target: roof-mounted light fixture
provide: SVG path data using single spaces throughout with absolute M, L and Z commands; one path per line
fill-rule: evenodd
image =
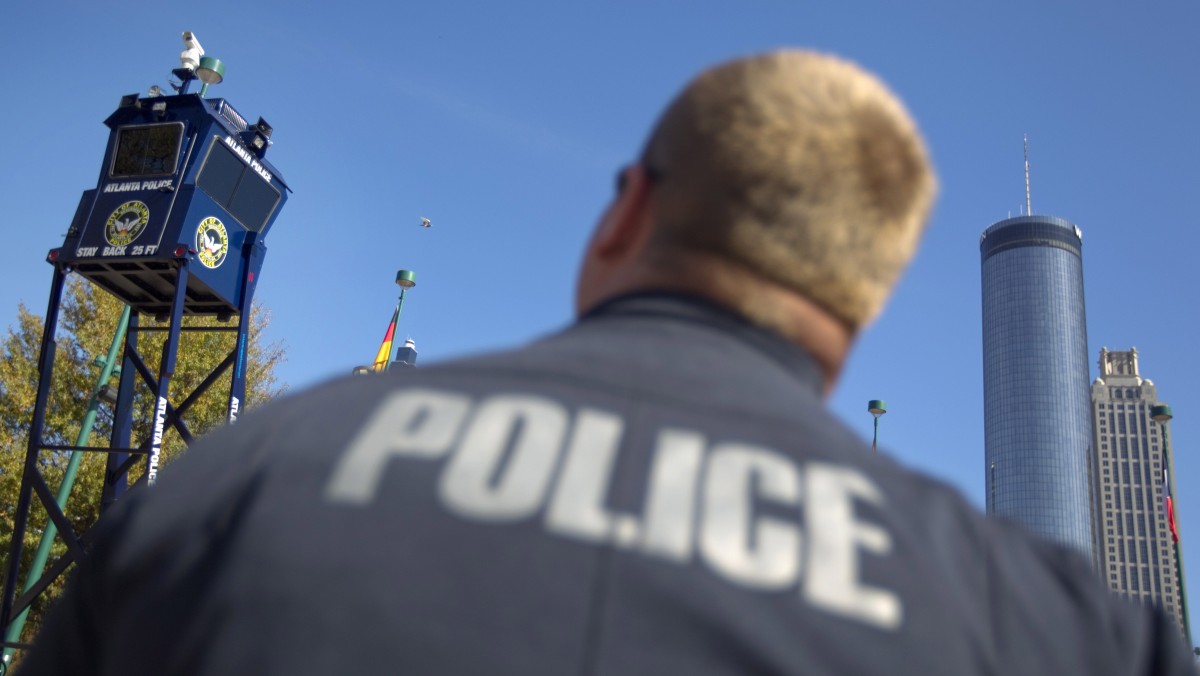
M 205 56 L 200 59 L 199 66 L 195 71 L 196 75 L 203 83 L 200 93 L 201 98 L 205 95 L 207 89 L 210 84 L 218 84 L 222 82 L 225 70 L 224 64 L 218 58 Z

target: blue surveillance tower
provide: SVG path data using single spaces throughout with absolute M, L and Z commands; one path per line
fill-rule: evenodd
M 266 252 L 266 236 L 291 192 L 279 171 L 264 157 L 271 145 L 272 127 L 260 117 L 252 124 L 222 98 L 206 98 L 207 88 L 224 78 L 224 63 L 205 54 L 192 32 L 183 33 L 184 50 L 168 96 L 156 85 L 147 96 L 126 95 L 105 122 L 110 132 L 96 187 L 84 191 L 63 243 L 46 256 L 54 271 L 39 360 L 39 378 L 19 496 L 15 511 L 0 616 L 0 628 L 6 631 L 4 670 L 11 647 L 23 647 L 15 639 L 31 601 L 85 553 L 86 534 L 74 532 L 60 505 L 66 497 L 52 495 L 40 470 L 42 453 L 81 453 L 93 451 L 109 454 L 101 504 L 107 507 L 129 487 L 129 471 L 146 458 L 139 483 L 155 484 L 165 428 L 173 426 L 187 443 L 193 439 L 183 418 L 193 402 L 229 371 L 228 421 L 233 423 L 244 406 L 251 303 Z M 113 433 L 108 447 L 48 445 L 42 440 L 55 357 L 55 334 L 65 279 L 72 272 L 121 299 L 130 309 L 113 412 Z M 233 350 L 192 393 L 173 400 L 169 395 L 182 330 L 237 332 Z M 67 552 L 42 572 L 36 558 L 18 598 L 16 593 L 30 508 L 36 498 L 67 545 Z M 135 389 L 141 384 L 156 398 L 138 446 L 131 445 Z M 137 350 L 137 334 L 147 331 L 166 332 L 158 374 L 152 372 Z M 184 325 L 184 317 L 212 316 L 230 325 Z M 140 326 L 140 315 L 151 315 L 166 326 Z M 200 81 L 198 94 L 189 90 Z

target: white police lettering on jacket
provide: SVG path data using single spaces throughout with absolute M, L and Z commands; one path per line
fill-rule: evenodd
M 881 490 L 854 468 L 813 461 L 802 465 L 771 449 L 737 441 L 710 444 L 699 431 L 668 427 L 659 430 L 652 453 L 643 515 L 614 512 L 605 503 L 625 423 L 613 413 L 585 407 L 573 413 L 549 398 L 524 394 L 499 394 L 476 402 L 461 393 L 416 388 L 395 393 L 385 400 L 341 456 L 326 487 L 326 498 L 337 503 L 368 505 L 375 499 L 386 467 L 394 460 L 445 460 L 436 490 L 443 508 L 461 518 L 498 524 L 538 518 L 549 534 L 610 546 L 678 563 L 687 563 L 696 555 L 724 579 L 750 589 L 777 591 L 795 588 L 806 602 L 825 611 L 885 629 L 895 629 L 902 623 L 902 603 L 894 591 L 865 584 L 860 578 L 859 554 L 888 555 L 893 547 L 890 534 L 879 525 L 856 518 L 855 502 L 885 506 Z M 795 520 L 755 513 L 754 503 L 772 503 L 797 516 Z

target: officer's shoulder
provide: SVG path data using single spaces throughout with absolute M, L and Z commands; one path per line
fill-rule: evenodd
M 1059 611 L 1081 622 L 1102 619 L 1109 602 L 1107 591 L 1093 570 L 1091 561 L 1082 553 L 1033 533 L 1021 524 L 999 516 L 985 514 L 955 488 L 929 476 L 910 472 L 911 479 L 907 489 L 921 505 L 914 511 L 932 527 L 929 532 L 939 538 L 950 538 L 942 544 L 949 550 L 956 550 L 964 565 L 974 558 L 974 565 L 981 565 L 993 590 L 1007 590 L 1002 599 L 1006 605 L 1057 606 Z
M 1089 562 L 1080 553 L 1037 536 L 1018 523 L 993 515 L 987 515 L 956 487 L 940 479 L 884 458 L 872 463 L 872 473 L 893 495 L 908 517 L 922 521 L 928 537 L 945 541 L 941 544 L 981 563 L 986 561 L 991 572 L 1002 577 L 1028 575 L 1041 579 L 1053 579 L 1083 571 L 1087 573 L 1081 584 L 1093 587 L 1094 578 Z

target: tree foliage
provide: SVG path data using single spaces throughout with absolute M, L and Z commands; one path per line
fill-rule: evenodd
M 43 435 L 45 445 L 75 445 L 86 410 L 97 388 L 100 367 L 92 362 L 106 356 L 124 306 L 117 298 L 74 276 L 64 290 L 56 339 L 56 355 Z M 38 356 L 44 320 L 21 305 L 0 346 L 0 568 L 6 570 L 38 381 Z M 234 349 L 236 332 L 182 332 L 175 371 L 170 383 L 171 401 L 176 405 L 192 392 Z M 246 404 L 252 408 L 284 392 L 274 370 L 286 357 L 281 343 L 263 343 L 260 336 L 269 322 L 269 313 L 258 307 L 252 309 L 246 367 Z M 77 533 L 85 532 L 97 520 L 106 460 L 105 453 L 84 453 L 71 496 L 63 511 Z M 231 373 L 228 369 L 183 416 L 190 432 L 197 437 L 225 423 Z M 136 448 L 150 437 L 154 394 L 139 376 L 136 387 L 131 445 Z M 47 521 L 46 512 L 35 499 L 31 508 L 22 553 L 22 576 L 28 571 Z M 151 371 L 157 376 L 166 331 L 141 331 L 137 337 L 138 351 Z M 40 469 L 52 491 L 58 490 L 71 453 L 43 451 L 39 456 Z M 113 423 L 112 407 L 102 402 L 86 445 L 108 447 Z M 62 576 L 33 605 L 21 639 L 27 641 L 35 634 L 45 607 L 61 590 Z M 169 426 L 162 441 L 162 463 L 168 463 L 186 447 L 178 432 Z M 185 319 L 185 326 L 237 326 L 206 317 Z M 50 563 L 67 550 L 60 538 L 51 551 Z M 140 318 L 142 327 L 166 327 L 146 316 Z M 137 463 L 129 474 L 134 479 L 141 476 L 146 463 Z M 114 375 L 110 383 L 115 389 L 118 379 Z

